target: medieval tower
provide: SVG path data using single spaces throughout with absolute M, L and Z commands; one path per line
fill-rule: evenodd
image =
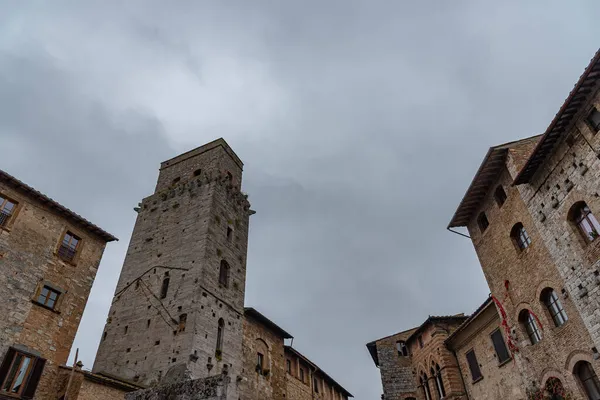
M 235 382 L 242 369 L 242 338 L 249 217 L 252 213 L 247 197 L 240 191 L 243 163 L 222 138 L 162 163 L 154 194 L 144 199 L 139 206 L 137 219 L 97 354 L 93 370 L 148 386 L 188 376 L 194 379 L 220 374 L 226 368 L 233 382 L 228 398 L 236 398 Z

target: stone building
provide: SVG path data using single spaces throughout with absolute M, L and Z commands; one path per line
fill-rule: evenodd
M 600 382 L 596 374 L 600 369 L 598 347 L 600 343 L 600 260 L 600 225 L 595 215 L 600 215 L 600 134 L 600 51 L 594 57 L 544 134 L 493 147 L 489 150 L 451 221 L 448 229 L 465 227 L 476 251 L 492 295 L 479 309 L 444 340 L 444 346 L 453 352 L 461 372 L 466 397 L 477 399 L 502 399 L 509 394 L 514 399 L 541 398 L 561 395 L 578 399 L 600 399 Z M 380 365 L 385 399 L 401 398 L 394 379 L 388 376 L 389 366 Z M 385 359 L 387 364 L 396 365 L 396 360 Z M 428 398 L 424 392 L 415 398 Z M 379 354 L 378 342 L 374 345 Z
M 0 313 L 3 317 L 0 321 L 0 398 L 21 399 L 57 399 L 61 374 L 60 367 L 66 363 L 77 330 L 106 244 L 116 238 L 70 210 L 3 171 L 0 171 L 0 299 Z
M 255 309 L 244 307 L 249 217 L 254 214 L 245 194 L 241 191 L 243 163 L 222 138 L 162 163 L 155 192 L 139 204 L 137 219 L 93 368 L 93 375 L 110 378 L 121 383 L 121 399 L 132 385 L 148 389 L 125 395 L 130 400 L 153 398 L 194 399 L 266 400 L 271 399 L 303 399 L 307 397 L 290 393 L 290 373 L 286 372 L 286 357 L 296 351 L 283 342 L 292 337 Z M 351 395 L 312 363 L 306 370 L 307 378 L 315 377 L 320 386 L 305 383 L 309 398 L 345 400 Z

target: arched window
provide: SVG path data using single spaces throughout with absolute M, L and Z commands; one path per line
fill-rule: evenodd
M 505 191 L 501 185 L 496 188 L 496 189 L 494 193 L 494 198 L 498 206 L 501 207 L 505 202 L 507 198 L 507 195 Z
M 550 377 L 546 382 L 545 387 L 546 392 L 550 395 L 549 400 L 564 400 L 566 393 L 564 387 L 562 383 L 558 378 L 554 377 Z
M 546 306 L 551 316 L 554 323 L 556 327 L 562 326 L 568 319 L 567 315 L 556 292 L 552 288 L 547 288 L 542 292 L 541 299 Z
M 518 222 L 520 223 L 515 224 L 512 229 L 510 235 L 517 249 L 521 251 L 530 246 L 531 240 L 522 223 Z
M 160 298 L 162 299 L 166 298 L 168 292 L 170 279 L 168 276 L 168 273 L 165 273 L 165 277 L 164 277 L 162 282 Z
M 588 399 L 593 400 L 600 399 L 600 382 L 593 368 L 589 362 L 581 361 L 576 364 L 574 369 L 574 373 L 580 382 L 588 397 Z
M 519 320 L 525 329 L 530 340 L 531 344 L 535 344 L 539 342 L 542 338 L 540 329 L 536 319 L 532 313 L 528 310 L 524 310 L 520 312 Z
M 219 279 L 219 284 L 224 285 L 222 286 L 228 287 L 229 285 L 229 273 L 230 269 L 229 265 L 225 260 L 221 260 L 220 266 Z
M 426 374 L 424 372 L 420 379 L 420 381 L 423 391 L 424 395 L 426 400 L 432 400 L 430 390 L 428 383 L 428 378 Z
M 400 356 L 407 356 L 409 355 L 408 348 L 405 341 L 397 341 L 396 344 L 399 357 Z
M 477 223 L 481 232 L 483 233 L 488 227 L 489 226 L 489 222 L 485 213 L 483 212 L 482 212 L 478 215 L 477 219 Z
M 435 378 L 438 391 L 439 395 L 440 393 L 440 398 L 444 398 L 446 396 L 440 366 L 436 364 L 435 374 Z
M 223 348 L 224 324 L 225 326 L 223 318 L 218 319 L 217 341 L 215 353 L 215 354 L 217 358 L 221 357 Z
M 588 206 L 585 202 L 581 201 L 574 204 L 569 211 L 569 219 L 579 230 L 587 242 L 591 242 L 598 238 L 600 230 L 600 225 Z

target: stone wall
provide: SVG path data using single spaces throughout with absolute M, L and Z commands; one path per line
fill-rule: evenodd
M 234 380 L 242 368 L 242 340 L 248 230 L 250 210 L 248 200 L 231 181 L 226 172 L 230 171 L 237 181 L 241 181 L 241 168 L 223 139 L 162 163 L 156 192 L 142 201 L 132 236 L 94 365 L 93 372 L 104 372 L 148 386 L 158 385 L 166 375 L 180 374 L 193 379 L 206 377 L 227 367 Z M 228 268 L 226 283 L 221 283 L 219 276 L 222 262 L 227 262 Z M 222 349 L 217 351 L 218 331 L 222 331 Z M 228 394 L 233 399 L 237 399 L 235 384 Z
M 403 400 L 410 397 L 416 397 L 417 389 L 417 380 L 414 367 L 410 356 L 404 356 L 400 354 L 397 349 L 397 342 L 402 340 L 406 342 L 408 338 L 416 329 L 412 329 L 376 341 L 376 348 L 384 396 L 385 400 Z
M 36 399 L 55 399 L 58 366 L 66 363 L 93 282 L 105 247 L 105 241 L 71 219 L 50 208 L 45 203 L 0 180 L 0 195 L 18 203 L 17 209 L 7 226 L 0 229 L 0 313 L 3 317 L 0 321 L 0 358 L 4 358 L 9 347 L 19 346 L 30 353 L 47 359 L 36 393 Z M 74 262 L 66 262 L 58 257 L 57 253 L 63 234 L 68 230 L 77 235 L 82 239 Z M 36 301 L 43 285 L 49 285 L 61 293 L 54 309 L 41 306 Z
M 224 400 L 228 399 L 227 395 L 230 378 L 225 375 L 219 375 L 210 377 L 192 380 L 176 383 L 169 385 L 164 385 L 149 389 L 128 393 L 125 397 L 126 400 Z

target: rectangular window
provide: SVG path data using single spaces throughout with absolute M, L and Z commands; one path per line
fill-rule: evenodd
M 286 362 L 286 369 L 287 373 L 290 373 L 290 375 L 292 371 L 291 370 L 291 360 L 287 359 Z
M 264 358 L 263 354 L 259 352 L 258 354 L 257 352 L 257 360 L 256 371 L 261 374 L 263 373 L 263 368 Z
M 19 398 L 33 398 L 46 360 L 24 353 L 13 348 L 9 348 L 0 368 L 0 382 L 1 380 L 0 392 Z
M 594 131 L 597 132 L 600 128 L 600 113 L 595 107 L 590 113 L 588 116 L 587 121 Z
M 495 351 L 497 355 L 499 363 L 502 363 L 510 359 L 511 357 L 504 340 L 500 329 L 496 329 L 491 335 L 491 337 L 494 347 Z
M 53 310 L 55 309 L 56 303 L 60 294 L 59 292 L 53 289 L 48 286 L 44 286 L 41 290 L 36 302 L 42 305 Z
M 317 378 L 315 376 L 313 379 L 313 385 L 315 393 L 319 393 L 319 383 Z
M 0 227 L 5 227 L 8 223 L 16 208 L 17 203 L 9 200 L 0 195 Z
M 472 377 L 473 382 L 477 381 L 482 378 L 482 376 L 478 362 L 474 351 L 470 349 L 470 351 L 466 353 L 466 357 Z
M 421 335 L 419 335 L 418 338 L 419 347 L 421 348 L 425 347 L 424 346 L 423 340 Z
M 300 368 L 299 373 L 300 371 L 299 375 L 300 379 L 304 384 L 304 369 L 302 368 Z
M 75 258 L 81 239 L 72 233 L 67 231 L 64 235 L 60 246 L 58 251 L 58 255 L 65 261 L 72 262 Z

